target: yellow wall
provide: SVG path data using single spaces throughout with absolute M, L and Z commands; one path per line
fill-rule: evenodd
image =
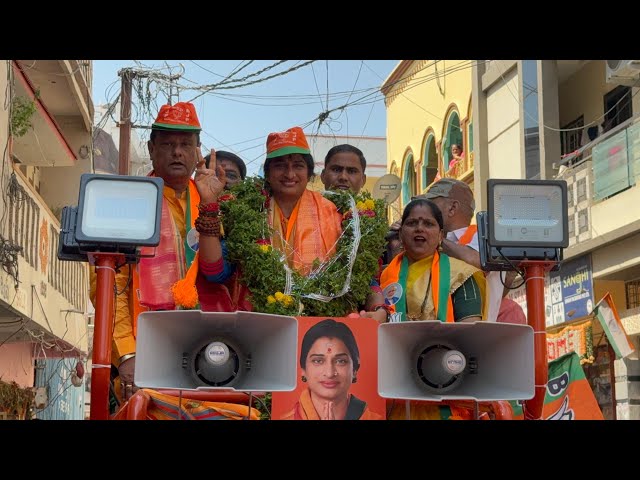
M 387 114 L 387 159 L 388 171 L 391 171 L 391 166 L 394 160 L 399 167 L 399 173 L 404 173 L 404 162 L 409 152 L 413 154 L 414 164 L 419 170 L 417 177 L 419 191 L 423 191 L 426 185 L 422 185 L 421 168 L 425 153 L 423 149 L 427 131 L 430 127 L 434 132 L 436 143 L 441 141 L 446 128 L 446 120 L 450 107 L 454 105 L 458 113 L 461 123 L 469 114 L 472 85 L 472 70 L 468 60 L 440 60 L 435 66 L 433 60 L 415 60 L 403 76 L 404 80 L 396 84 L 386 96 Z M 456 67 L 461 70 L 452 72 Z
M 607 281 L 594 279 L 594 302 L 597 303 L 602 299 L 607 292 L 611 293 L 613 300 L 618 311 L 626 310 L 626 302 L 625 281 Z

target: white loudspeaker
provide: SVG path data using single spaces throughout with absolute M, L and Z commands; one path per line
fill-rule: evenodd
M 388 323 L 379 326 L 378 345 L 378 388 L 380 396 L 387 398 L 430 401 L 459 400 L 493 401 L 502 400 L 524 400 L 534 398 L 534 334 L 531 326 L 491 322 L 447 323 L 429 320 Z
M 297 379 L 297 350 L 298 322 L 294 317 L 248 312 L 204 312 L 197 310 L 144 312 L 139 315 L 137 323 L 137 345 L 135 369 L 135 385 L 144 388 L 193 390 L 229 390 L 257 392 L 290 391 L 295 390 Z

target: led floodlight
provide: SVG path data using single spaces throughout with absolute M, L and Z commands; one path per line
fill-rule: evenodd
M 78 244 L 103 244 L 129 246 L 154 246 L 159 244 L 160 234 L 159 224 L 161 215 L 163 180 L 156 177 L 142 177 L 84 174 L 81 179 L 75 235 Z
M 489 179 L 487 185 L 488 211 L 477 212 L 477 221 L 480 261 L 483 270 L 515 270 L 514 264 L 524 261 L 542 261 L 555 263 L 554 269 L 558 268 L 563 256 L 562 249 L 568 247 L 568 221 L 567 188 L 565 181 L 547 180 L 517 180 Z
M 67 206 L 63 208 L 59 241 L 58 256 L 59 260 L 76 261 L 89 261 L 87 253 L 115 253 L 124 254 L 127 263 L 135 263 L 139 256 L 139 246 L 157 246 L 160 241 L 160 225 L 164 182 L 161 178 L 91 174 L 81 175 L 78 207 Z
M 489 219 L 489 235 L 491 247 L 525 247 L 564 248 L 568 247 L 567 188 L 565 181 L 538 180 L 508 180 L 490 179 L 487 183 L 487 191 Z

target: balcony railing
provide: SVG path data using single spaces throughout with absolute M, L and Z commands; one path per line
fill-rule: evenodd
M 566 180 L 568 188 L 568 202 L 570 246 L 592 238 L 591 227 L 591 207 L 600 203 L 634 186 L 640 179 L 640 116 L 628 120 L 601 135 L 583 147 L 562 157 L 560 162 L 555 165 L 559 170 L 557 178 Z
M 468 153 L 470 154 L 465 154 L 463 161 L 456 162 L 456 163 L 446 170 L 443 176 L 449 178 L 454 178 L 460 180 L 464 180 L 473 173 L 473 152 Z
M 561 169 L 557 177 L 562 178 L 570 176 L 577 167 L 585 162 L 592 162 L 590 166 L 593 172 L 593 200 L 602 200 L 635 185 L 640 176 L 640 115 L 627 120 L 614 128 L 606 132 L 579 149 L 563 156 L 556 166 Z

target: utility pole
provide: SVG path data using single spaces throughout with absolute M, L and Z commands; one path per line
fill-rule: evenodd
M 120 113 L 120 121 L 118 125 L 120 129 L 119 142 L 119 162 L 118 175 L 129 175 L 130 163 L 130 155 L 131 133 L 132 128 L 150 128 L 152 127 L 141 125 L 133 125 L 131 120 L 132 100 L 132 80 L 135 78 L 145 78 L 149 76 L 149 72 L 139 71 L 135 71 L 131 68 L 124 68 L 117 73 L 121 78 Z M 178 74 L 168 76 L 169 81 L 172 82 L 179 79 L 182 75 Z M 168 101 L 172 105 L 173 89 L 173 84 L 170 84 L 169 96 Z
M 132 69 L 122 69 L 117 74 L 122 77 L 122 83 L 120 101 L 120 122 L 119 126 L 120 130 L 119 139 L 119 175 L 129 175 L 130 155 L 131 123 L 131 107 L 132 79 L 133 73 Z

